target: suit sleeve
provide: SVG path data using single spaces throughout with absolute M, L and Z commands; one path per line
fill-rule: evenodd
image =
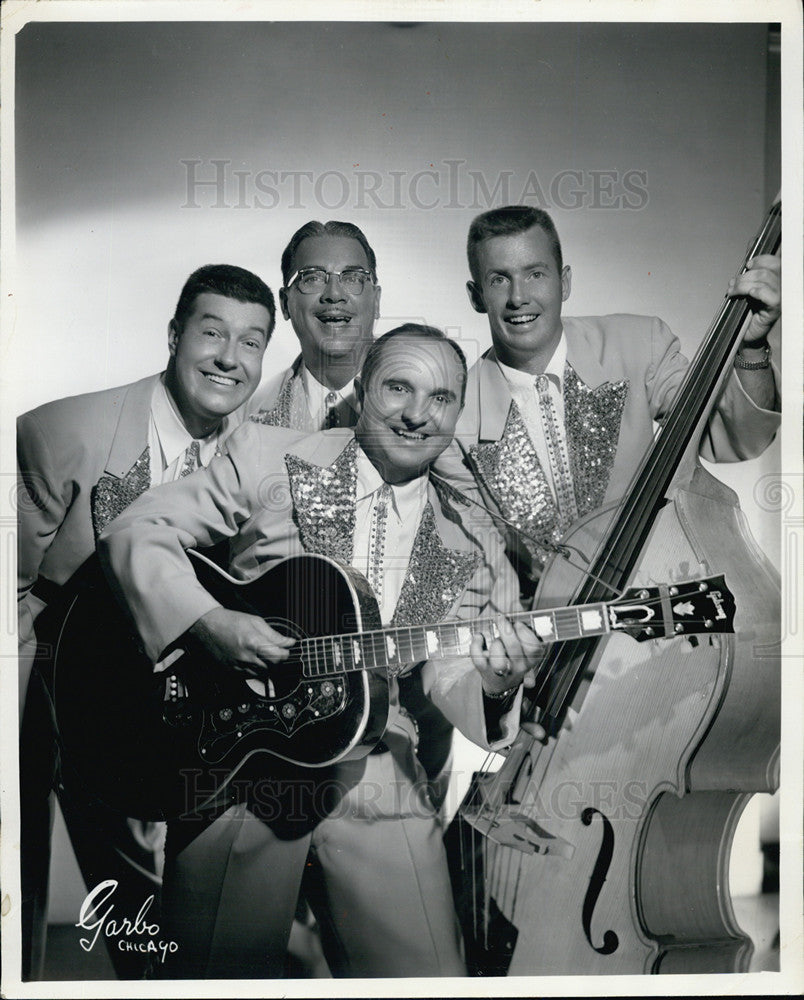
M 39 574 L 41 563 L 65 517 L 76 486 L 61 470 L 49 442 L 49 436 L 35 413 L 27 413 L 17 420 L 17 459 L 18 481 L 17 499 L 18 547 L 18 599 L 23 600 L 27 597 Z
M 758 407 L 745 391 L 735 370 L 733 369 L 713 412 L 701 441 L 700 455 L 708 461 L 721 462 L 734 462 L 754 458 L 763 453 L 773 440 L 779 429 L 781 421 L 780 410 L 769 410 Z M 771 366 L 777 403 L 781 400 L 781 376 L 778 366 L 772 358 Z
M 470 740 L 486 750 L 499 750 L 511 744 L 518 730 L 522 696 L 520 687 L 513 701 L 502 714 L 489 719 L 483 693 L 481 676 L 468 656 L 426 661 L 422 669 L 422 679 L 425 692 L 446 718 Z M 499 613 L 521 612 L 518 579 L 505 555 L 501 537 L 487 519 L 473 522 L 473 534 L 482 547 L 483 559 L 463 594 L 455 613 L 456 618 L 466 621 L 489 617 Z
M 255 509 L 257 492 L 255 451 L 260 451 L 254 425 L 247 423 L 232 434 L 227 443 L 227 453 L 188 477 L 160 486 L 141 496 L 107 527 L 98 540 L 98 553 L 113 587 L 130 611 L 151 660 L 158 661 L 166 649 L 206 612 L 221 605 L 199 584 L 186 550 L 190 548 L 205 548 L 236 535 Z
M 700 442 L 700 455 L 709 462 L 735 462 L 757 457 L 768 447 L 778 430 L 781 418 L 780 413 L 758 407 L 745 392 L 736 373 L 732 370 L 712 412 Z M 667 415 L 688 367 L 687 359 L 681 354 L 678 340 L 663 321 L 653 317 L 651 337 L 651 360 L 646 373 L 646 386 L 652 418 L 661 422 Z M 773 374 L 778 397 L 780 381 L 778 369 L 773 365 Z
M 17 422 L 17 553 L 18 683 L 20 713 L 23 707 L 37 646 L 34 621 L 45 606 L 31 591 L 38 577 L 43 560 L 66 516 L 77 487 L 73 479 L 61 468 L 50 442 L 51 436 L 34 411 L 20 417 Z

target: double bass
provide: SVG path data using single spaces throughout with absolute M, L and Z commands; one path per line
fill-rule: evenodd
M 620 637 L 566 644 L 549 652 L 523 702 L 522 727 L 498 770 L 477 774 L 447 835 L 470 973 L 500 975 L 707 973 L 747 971 L 754 945 L 736 922 L 728 885 L 729 850 L 740 815 L 753 793 L 776 791 L 779 779 L 780 703 L 780 583 L 778 573 L 753 541 L 734 493 L 704 469 L 698 458 L 699 442 L 713 405 L 729 376 L 749 309 L 744 300 L 725 300 L 691 363 L 665 423 L 643 460 L 621 503 L 590 515 L 569 532 L 546 567 L 535 596 L 534 608 L 568 600 L 578 604 L 613 596 L 626 587 L 721 572 L 736 599 L 735 635 L 677 638 L 632 649 Z M 744 259 L 777 251 L 781 238 L 781 205 L 776 201 Z

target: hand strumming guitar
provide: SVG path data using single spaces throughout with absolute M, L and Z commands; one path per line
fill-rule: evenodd
M 258 616 L 219 607 L 208 611 L 188 629 L 186 634 L 217 662 L 253 677 L 264 679 L 266 666 L 288 659 L 289 648 L 295 644 L 295 639 L 282 635 Z

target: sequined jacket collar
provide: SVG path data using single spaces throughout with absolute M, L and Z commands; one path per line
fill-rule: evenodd
M 483 355 L 479 367 L 479 397 L 482 402 L 480 409 L 478 435 L 480 441 L 498 441 L 502 436 L 510 409 L 511 397 L 507 383 L 497 363 L 496 354 L 493 347 Z M 599 362 L 588 352 L 578 351 L 571 329 L 565 329 L 567 340 L 567 362 L 588 389 L 595 390 L 607 381 L 606 374 Z
M 311 432 L 322 429 L 310 414 L 308 401 L 304 386 L 304 377 L 302 369 L 303 356 L 299 355 L 285 374 L 273 399 L 269 396 L 266 400 L 266 405 L 250 416 L 250 420 L 270 426 L 286 427 Z M 351 404 L 343 409 L 342 426 L 353 426 L 357 419 L 357 414 Z
M 292 454 L 285 455 L 293 506 L 293 516 L 306 552 L 322 554 L 346 564 L 351 564 L 355 526 L 358 442 L 352 437 L 343 450 L 329 466 L 318 466 Z M 407 572 L 392 621 L 393 625 L 422 624 L 443 620 L 465 589 L 483 557 L 478 550 L 466 551 L 451 548 L 445 544 L 438 529 L 436 511 L 444 518 L 443 506 L 454 502 L 454 492 L 429 481 L 428 498 L 413 545 Z
M 154 388 L 162 375 L 159 373 L 134 383 L 128 388 L 121 400 L 114 438 L 110 447 L 104 470 L 110 476 L 121 478 L 127 475 L 147 444 L 149 415 Z
M 299 355 L 285 376 L 272 406 L 260 410 L 251 416 L 251 420 L 270 426 L 293 427 L 304 423 L 303 418 L 306 407 L 300 373 L 303 356 Z M 306 430 L 313 429 L 306 426 L 298 426 L 298 429 Z M 304 404 L 304 410 L 300 407 Z
M 150 459 L 148 443 L 148 423 L 153 393 L 158 381 L 162 377 L 161 373 L 131 384 L 122 396 L 115 432 L 106 461 L 103 474 L 90 489 L 90 509 L 94 538 L 98 536 L 105 526 L 150 487 Z
M 480 361 L 478 391 L 480 401 L 476 442 L 468 448 L 468 455 L 476 474 L 505 517 L 524 533 L 523 541 L 536 564 L 542 563 L 547 553 L 531 539 L 542 538 L 555 542 L 570 526 L 560 522 L 549 484 L 492 348 Z M 573 337 L 567 336 L 567 357 L 563 386 L 567 442 L 578 513 L 582 516 L 600 507 L 604 500 L 615 458 L 623 411 L 628 391 L 628 380 L 609 382 L 601 366 L 594 357 L 574 350 Z

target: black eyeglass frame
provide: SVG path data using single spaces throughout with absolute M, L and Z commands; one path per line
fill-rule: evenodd
M 366 280 L 375 285 L 375 278 L 372 272 L 362 267 L 348 267 L 338 271 L 330 271 L 320 267 L 311 266 L 297 270 L 291 277 L 287 284 L 286 288 L 297 287 L 300 293 L 306 295 L 315 294 L 319 289 L 304 290 L 298 283 L 299 279 L 306 274 L 313 273 L 323 274 L 325 279 L 322 289 L 326 287 L 333 276 L 337 277 L 340 288 L 344 288 L 341 278 L 343 274 L 358 274 L 363 276 L 364 280 L 359 290 L 345 289 L 355 296 L 361 295 L 365 287 Z

